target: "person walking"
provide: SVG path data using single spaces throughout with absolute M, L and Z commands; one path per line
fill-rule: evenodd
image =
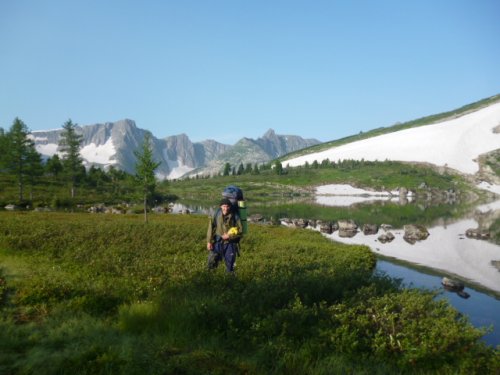
M 209 270 L 215 269 L 221 260 L 224 260 L 227 273 L 233 273 L 236 256 L 239 250 L 239 242 L 242 236 L 243 227 L 238 214 L 232 210 L 232 204 L 229 199 L 225 198 L 220 201 L 220 208 L 216 212 L 209 222 L 207 234 L 208 266 Z

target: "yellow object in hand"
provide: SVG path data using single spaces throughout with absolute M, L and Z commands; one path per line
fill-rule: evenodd
M 229 237 L 230 236 L 234 236 L 238 234 L 238 228 L 236 227 L 231 227 L 228 232 Z

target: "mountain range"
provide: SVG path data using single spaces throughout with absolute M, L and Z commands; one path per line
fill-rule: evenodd
M 171 136 L 161 139 L 151 136 L 154 160 L 161 163 L 156 172 L 158 178 L 165 179 L 175 179 L 194 173 L 205 174 L 220 173 L 227 162 L 237 168 L 241 162 L 244 166 L 249 163 L 253 165 L 264 163 L 289 153 L 320 143 L 317 139 L 306 139 L 293 135 L 278 135 L 271 128 L 261 137 L 256 140 L 249 138 L 243 138 L 233 145 L 222 144 L 214 140 L 208 140 L 200 142 L 192 142 L 186 134 Z M 147 130 L 138 128 L 133 120 L 127 119 L 121 121 L 75 127 L 77 132 L 82 135 L 82 140 L 80 152 L 86 167 L 94 166 L 105 169 L 112 166 L 130 173 L 135 173 L 136 158 L 133 152 L 141 146 Z M 46 158 L 58 153 L 58 145 L 62 129 L 42 131 L 32 131 L 31 136 L 39 153 Z

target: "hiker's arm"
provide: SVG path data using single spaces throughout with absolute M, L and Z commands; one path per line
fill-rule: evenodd
M 215 229 L 214 224 L 212 219 L 209 220 L 209 221 L 207 233 L 207 248 L 208 250 L 212 250 L 213 249 L 214 235 Z
M 235 222 L 236 228 L 237 226 L 238 233 L 235 235 L 231 236 L 231 239 L 234 240 L 238 240 L 242 238 L 243 234 L 243 227 L 240 219 L 238 218 Z

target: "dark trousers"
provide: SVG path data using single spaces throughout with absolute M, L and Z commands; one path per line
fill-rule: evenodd
M 237 249 L 237 244 L 233 243 L 229 243 L 215 242 L 213 250 L 209 251 L 208 258 L 208 269 L 215 269 L 223 258 L 225 263 L 227 272 L 232 273 L 234 270 L 234 264 L 236 259 Z

